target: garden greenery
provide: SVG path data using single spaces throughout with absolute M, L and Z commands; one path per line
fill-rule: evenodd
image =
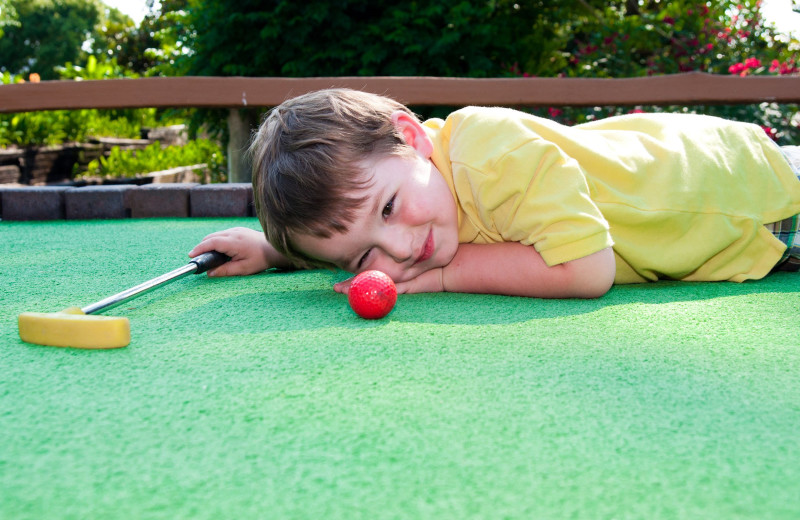
M 760 0 L 530 0 L 485 0 L 473 2 L 411 2 L 395 0 L 271 0 L 174 0 L 148 1 L 150 12 L 139 26 L 114 9 L 104 8 L 98 0 L 0 0 L 0 80 L 5 83 L 27 80 L 33 71 L 43 78 L 94 79 L 161 75 L 286 76 L 415 75 L 481 77 L 535 76 L 548 77 L 632 77 L 696 71 L 740 75 L 796 75 L 800 66 L 800 41 L 777 34 L 761 17 Z M 224 118 L 218 111 L 198 110 L 175 112 L 140 109 L 107 111 L 83 110 L 0 115 L 0 146 L 25 146 L 83 140 L 90 136 L 136 137 L 141 127 L 182 122 L 193 116 L 192 135 L 201 127 L 225 138 Z M 706 113 L 758 124 L 779 143 L 800 143 L 798 105 L 759 105 L 668 107 L 541 107 L 531 111 L 571 125 L 629 111 L 688 111 Z M 54 42 L 71 49 L 42 54 Z M 436 114 L 436 109 L 415 107 L 424 116 Z M 113 162 L 133 161 L 118 155 Z M 69 37 L 55 37 L 67 30 Z
M 411 75 L 488 77 L 513 76 L 570 77 L 632 77 L 698 71 L 719 74 L 798 74 L 800 42 L 778 34 L 763 22 L 759 0 L 568 0 L 555 2 L 550 0 L 487 0 L 479 2 L 401 2 L 397 0 L 342 0 L 333 4 L 326 0 L 276 0 L 268 3 L 258 0 L 161 0 L 162 10 L 171 14 L 171 23 L 165 30 L 174 44 L 186 51 L 171 58 L 173 73 L 195 75 L 288 76 Z M 533 111 L 572 124 L 633 110 L 702 112 L 760 124 L 778 142 L 800 142 L 798 106 L 766 104 L 725 107 L 602 107 L 592 108 L 546 107 Z M 418 109 L 423 116 L 432 115 L 430 108 Z
M 108 157 L 101 157 L 90 162 L 86 171 L 80 177 L 134 177 L 150 172 L 165 170 L 181 166 L 204 164 L 211 175 L 212 182 L 225 182 L 224 163 L 224 155 L 219 145 L 215 142 L 205 139 L 195 139 L 182 146 L 173 145 L 162 147 L 158 141 L 140 150 L 123 150 L 117 146 L 113 147 Z
M 0 114 L 0 146 L 6 147 L 13 146 L 24 147 L 42 145 L 53 145 L 69 142 L 84 142 L 92 137 L 103 136 L 126 138 L 139 138 L 142 128 L 173 124 L 177 121 L 174 117 L 164 119 L 157 109 L 129 109 L 107 110 L 86 109 L 82 110 L 62 110 L 8 114 Z M 24 78 L 5 72 L 0 75 L 0 83 L 9 84 L 24 81 Z M 65 75 L 75 74 L 77 68 L 69 64 L 61 69 Z M 104 70 L 113 68 L 113 64 L 104 64 L 96 68 Z M 91 71 L 93 58 L 89 60 L 88 67 Z
M 778 34 L 761 19 L 760 0 L 705 2 L 678 0 L 667 2 L 615 2 L 596 5 L 592 15 L 580 19 L 572 26 L 571 35 L 564 43 L 562 50 L 553 54 L 545 75 L 528 62 L 515 63 L 510 66 L 510 74 L 523 76 L 540 75 L 571 77 L 631 77 L 699 71 L 717 74 L 754 75 L 783 75 L 798 74 L 800 62 L 800 41 Z M 800 117 L 797 104 L 764 103 L 759 105 L 689 106 L 598 107 L 593 109 L 578 109 L 566 107 L 549 107 L 536 112 L 568 124 L 573 124 L 633 111 L 697 112 L 758 124 L 774 139 L 782 144 L 800 143 Z

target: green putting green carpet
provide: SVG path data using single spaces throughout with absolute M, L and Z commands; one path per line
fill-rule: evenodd
M 665 283 L 615 287 L 602 299 L 553 301 L 482 295 L 444 294 L 401 295 L 393 312 L 381 321 L 362 321 L 330 287 L 346 274 L 316 271 L 212 279 L 200 274 L 176 282 L 108 312 L 131 319 L 132 343 L 122 350 L 92 351 L 27 345 L 18 339 L 16 318 L 23 311 L 49 312 L 88 304 L 185 264 L 187 251 L 208 233 L 236 225 L 258 227 L 254 219 L 156 219 L 115 221 L 0 222 L 0 465 L 0 519 L 435 518 L 798 519 L 800 504 L 800 274 L 780 274 L 749 283 Z

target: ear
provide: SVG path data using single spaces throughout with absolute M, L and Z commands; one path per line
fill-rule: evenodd
M 433 143 L 417 118 L 403 111 L 399 110 L 392 113 L 391 118 L 392 122 L 402 135 L 406 143 L 416 150 L 424 158 L 429 159 L 433 152 Z

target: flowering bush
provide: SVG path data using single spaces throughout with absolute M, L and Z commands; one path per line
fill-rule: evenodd
M 723 1 L 702 3 L 697 0 L 677 0 L 669 2 L 587 2 L 593 13 L 577 21 L 564 33 L 563 50 L 555 53 L 546 64 L 514 64 L 508 68 L 512 75 L 530 76 L 589 77 L 631 77 L 697 71 L 719 74 L 752 75 L 791 75 L 800 73 L 798 54 L 800 42 L 789 41 L 764 23 L 760 10 L 761 0 Z M 800 117 L 797 105 L 781 105 L 765 103 L 758 105 L 670 107 L 602 107 L 583 109 L 561 107 L 537 110 L 541 114 L 569 124 L 573 124 L 632 111 L 676 111 L 704 113 L 759 124 L 775 140 L 783 144 L 800 143 Z

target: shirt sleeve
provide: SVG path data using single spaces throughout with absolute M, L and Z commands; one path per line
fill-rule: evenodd
M 483 137 L 480 132 L 463 134 L 457 147 L 452 148 L 454 185 L 463 210 L 486 241 L 518 242 L 535 247 L 549 266 L 584 257 L 613 245 L 608 223 L 592 200 L 590 187 L 585 174 L 575 160 L 569 157 L 555 144 L 539 137 L 534 130 L 518 124 L 504 124 L 501 120 Z

